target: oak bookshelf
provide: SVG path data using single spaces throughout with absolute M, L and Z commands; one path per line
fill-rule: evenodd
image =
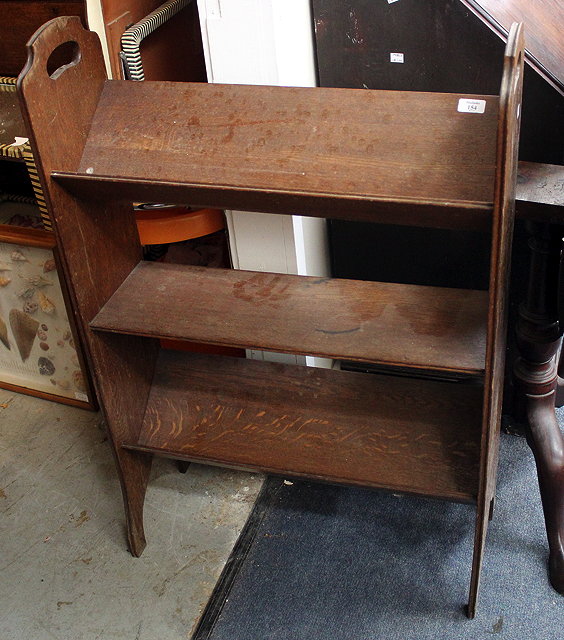
M 130 549 L 135 556 L 144 551 L 143 504 L 153 455 L 405 492 L 476 504 L 476 532 L 468 614 L 474 616 L 487 526 L 494 494 L 505 343 L 506 292 L 513 217 L 519 111 L 523 56 L 521 27 L 514 26 L 507 45 L 504 77 L 499 96 L 153 82 L 106 81 L 97 35 L 84 31 L 76 18 L 60 18 L 45 25 L 29 42 L 30 58 L 18 84 L 81 330 L 85 339 L 123 490 Z M 487 292 L 304 277 L 143 263 L 130 205 L 136 199 L 279 213 L 290 213 L 435 227 L 490 230 L 492 239 L 490 286 Z M 162 337 L 381 363 L 413 372 L 413 377 L 354 373 L 159 350 Z M 49 77 L 46 62 L 58 46 L 74 41 L 75 57 Z M 48 142 L 55 133 L 67 142 L 56 149 Z

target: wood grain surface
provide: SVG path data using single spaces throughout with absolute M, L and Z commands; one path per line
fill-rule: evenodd
M 141 262 L 91 323 L 93 329 L 163 338 L 182 338 L 199 342 L 400 365 L 430 370 L 480 374 L 484 369 L 487 307 L 487 292 L 313 277 Z
M 518 171 L 516 193 L 517 200 L 521 202 L 527 202 L 550 205 L 557 207 L 564 207 L 564 166 L 538 163 L 524 162 L 520 161 L 518 167 Z
M 96 34 L 83 30 L 79 18 L 68 17 L 52 21 L 37 32 L 29 43 L 29 62 L 17 81 L 24 118 L 38 165 L 38 171 L 60 251 L 61 262 L 79 332 L 85 347 L 85 353 L 108 428 L 108 435 L 115 455 L 124 497 L 130 548 L 134 555 L 139 555 L 145 544 L 142 522 L 143 501 L 150 470 L 150 457 L 121 449 L 121 442 L 138 431 L 144 411 L 158 346 L 155 341 L 126 336 L 102 335 L 91 332 L 87 324 L 141 259 L 141 249 L 131 206 L 123 203 L 87 203 L 75 199 L 49 178 L 54 167 L 72 170 L 76 168 L 105 77 L 101 48 Z M 78 43 L 79 53 L 73 62 L 53 77 L 48 75 L 47 64 L 52 52 L 69 41 Z M 116 393 L 115 379 L 120 383 L 120 393 Z
M 2 0 L 0 4 L 1 15 L 0 24 L 0 75 L 17 76 L 23 68 L 27 58 L 26 43 L 36 30 L 48 21 L 58 16 L 80 16 L 84 21 L 86 13 L 86 0 L 18 0 L 14 1 Z
M 539 163 L 519 162 L 516 192 L 516 217 L 526 220 L 560 225 L 564 223 L 564 166 Z
M 515 196 L 518 166 L 518 152 L 524 67 L 524 30 L 522 24 L 513 24 L 508 38 L 500 96 L 500 108 L 497 144 L 499 163 L 496 171 L 495 206 L 492 238 L 485 381 L 484 385 L 483 422 L 480 462 L 480 479 L 473 564 L 468 610 L 469 617 L 473 618 L 476 610 L 482 562 L 488 525 L 495 493 L 504 381 L 508 318 L 508 299 L 515 206 Z
M 527 58 L 534 68 L 553 83 L 564 94 L 564 48 L 562 44 L 562 35 L 564 28 L 564 6 L 561 0 L 489 0 L 462 0 L 465 4 L 483 18 L 485 22 L 495 30 L 507 34 L 513 22 L 523 22 L 526 27 L 526 37 L 525 44 L 527 52 Z
M 241 359 L 161 351 L 142 430 L 138 440 L 126 446 L 163 455 L 237 467 L 424 494 L 464 501 L 474 500 L 477 488 L 482 387 L 424 380 L 417 380 L 311 368 Z
M 41 229 L 26 228 L 2 224 L 0 227 L 0 242 L 5 242 L 13 244 L 23 244 L 21 245 L 50 249 L 54 249 L 56 245 L 55 235 L 52 232 Z
M 213 187 L 227 191 L 262 194 L 273 202 L 279 194 L 338 196 L 342 198 L 428 203 L 442 206 L 457 203 L 463 206 L 486 208 L 492 205 L 498 101 L 496 96 L 468 96 L 487 101 L 485 114 L 457 112 L 460 94 L 441 94 L 309 88 L 108 81 L 100 99 L 79 169 L 80 174 L 111 177 L 193 185 L 203 190 Z

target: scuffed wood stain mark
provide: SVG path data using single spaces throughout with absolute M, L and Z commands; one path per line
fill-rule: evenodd
M 355 327 L 355 328 L 343 330 L 329 330 L 317 328 L 314 331 L 328 335 L 332 335 L 351 334 L 359 331 L 361 327 Z
M 276 308 L 283 302 L 288 300 L 290 296 L 288 292 L 289 284 L 284 284 L 284 280 L 280 275 L 265 273 L 256 273 L 246 280 L 234 283 L 233 288 L 233 294 L 236 298 L 253 303 L 261 303 Z

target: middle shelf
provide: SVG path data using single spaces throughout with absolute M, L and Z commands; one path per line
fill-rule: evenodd
M 93 320 L 90 327 L 95 330 L 159 338 L 183 339 L 204 343 L 393 365 L 449 374 L 482 375 L 484 370 L 488 294 L 481 291 L 313 277 L 146 262 L 140 262 Z

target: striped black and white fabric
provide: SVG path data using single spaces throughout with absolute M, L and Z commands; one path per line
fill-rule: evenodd
M 125 71 L 126 79 L 137 81 L 142 81 L 145 79 L 140 50 L 141 41 L 192 2 L 192 0 L 169 0 L 154 11 L 137 23 L 133 25 L 124 32 L 121 38 L 121 57 L 125 67 Z

